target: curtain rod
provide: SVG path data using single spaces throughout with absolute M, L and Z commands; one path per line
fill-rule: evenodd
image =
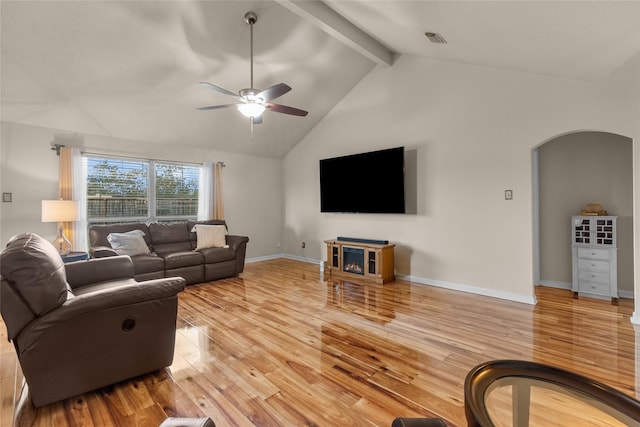
M 109 157 L 125 159 L 130 159 L 128 160 L 137 159 L 134 157 L 130 157 L 98 153 L 94 153 L 86 151 L 81 151 L 81 154 L 86 155 L 91 155 Z M 199 164 L 201 163 L 183 162 L 178 162 L 166 160 L 145 158 L 144 160 L 147 160 L 159 162 L 167 162 L 185 164 Z M 56 155 L 59 156 L 61 147 L 62 148 L 67 146 L 63 144 L 52 144 L 50 149 L 56 151 Z M 224 161 L 219 161 L 215 163 L 218 164 L 222 167 L 227 167 Z
M 56 155 L 59 156 L 60 154 L 60 150 L 62 147 L 66 147 L 66 145 L 62 144 L 52 144 L 51 148 L 49 149 L 56 151 Z
M 148 158 L 140 157 L 141 158 L 108 154 L 98 153 L 86 151 L 81 151 L 81 155 L 90 155 L 111 158 L 130 160 L 145 160 L 157 162 L 163 162 L 179 164 L 192 165 L 202 165 L 202 163 L 192 162 L 182 162 L 169 160 Z M 61 147 L 64 147 L 64 145 L 57 144 L 50 149 L 57 150 L 58 154 Z M 226 165 L 223 161 L 213 162 L 221 165 L 222 167 L 226 167 Z

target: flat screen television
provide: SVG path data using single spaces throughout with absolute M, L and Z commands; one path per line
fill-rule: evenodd
M 321 212 L 332 213 L 372 213 L 405 214 L 404 147 L 397 147 L 388 149 L 320 160 L 320 192 Z

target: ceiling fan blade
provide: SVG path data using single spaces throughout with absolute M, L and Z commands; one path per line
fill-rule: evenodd
M 209 88 L 213 90 L 223 94 L 232 96 L 237 99 L 241 100 L 242 98 L 240 97 L 236 94 L 232 92 L 220 87 L 207 82 L 199 82 L 199 84 Z
M 265 107 L 271 111 L 292 115 L 299 116 L 303 116 L 301 117 L 307 116 L 308 112 L 300 109 L 283 105 L 270 103 L 264 103 Z
M 256 125 L 258 124 L 262 124 L 263 120 L 262 119 L 262 114 L 261 116 L 253 117 L 251 117 L 252 124 Z
M 238 105 L 236 104 L 226 104 L 222 105 L 218 105 L 201 107 L 197 107 L 198 110 L 210 110 L 219 109 L 236 107 Z
M 258 98 L 262 98 L 265 102 L 270 101 L 279 97 L 290 91 L 292 88 L 287 85 L 288 84 L 283 83 L 279 83 L 266 89 L 262 91 L 256 95 Z

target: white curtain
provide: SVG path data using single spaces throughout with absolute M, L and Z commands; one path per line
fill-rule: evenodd
M 217 162 L 214 167 L 214 172 L 213 183 L 214 187 L 213 210 L 213 219 L 224 220 L 224 201 L 222 191 L 222 168 L 225 166 L 223 162 Z
M 71 155 L 72 183 L 73 200 L 76 200 L 78 204 L 78 221 L 74 223 L 73 242 L 72 242 L 74 250 L 88 252 L 88 241 L 87 202 L 87 195 L 86 178 L 85 163 L 82 155 L 80 149 L 76 148 L 71 148 Z
M 199 191 L 198 208 L 198 212 L 197 216 L 198 220 L 207 220 L 212 219 L 213 211 L 213 162 L 207 162 L 202 165 L 200 173 Z
M 58 190 L 59 188 L 58 197 L 59 200 L 74 200 L 73 195 L 72 163 L 71 156 L 72 158 L 71 148 L 63 146 L 58 147 L 59 165 Z M 75 225 L 72 221 L 62 223 L 64 235 L 72 241 L 74 241 Z

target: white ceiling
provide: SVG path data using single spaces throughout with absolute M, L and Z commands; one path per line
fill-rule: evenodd
M 162 144 L 204 147 L 272 158 L 283 158 L 351 89 L 373 69 L 398 54 L 409 55 L 638 88 L 640 84 L 640 1 L 402 1 L 330 0 L 319 2 L 285 0 L 269 1 L 1 1 L 1 120 Z M 234 110 L 197 111 L 196 106 L 231 103 L 234 99 L 197 85 L 205 80 L 234 92 L 249 86 L 249 28 L 242 17 L 248 10 L 256 11 L 254 81 L 258 90 L 284 81 L 294 89 L 275 101 L 309 111 L 305 119 L 266 111 L 263 124 L 256 126 L 252 139 L 248 120 Z M 432 45 L 423 34 L 427 31 L 440 32 L 449 43 L 443 45 Z

